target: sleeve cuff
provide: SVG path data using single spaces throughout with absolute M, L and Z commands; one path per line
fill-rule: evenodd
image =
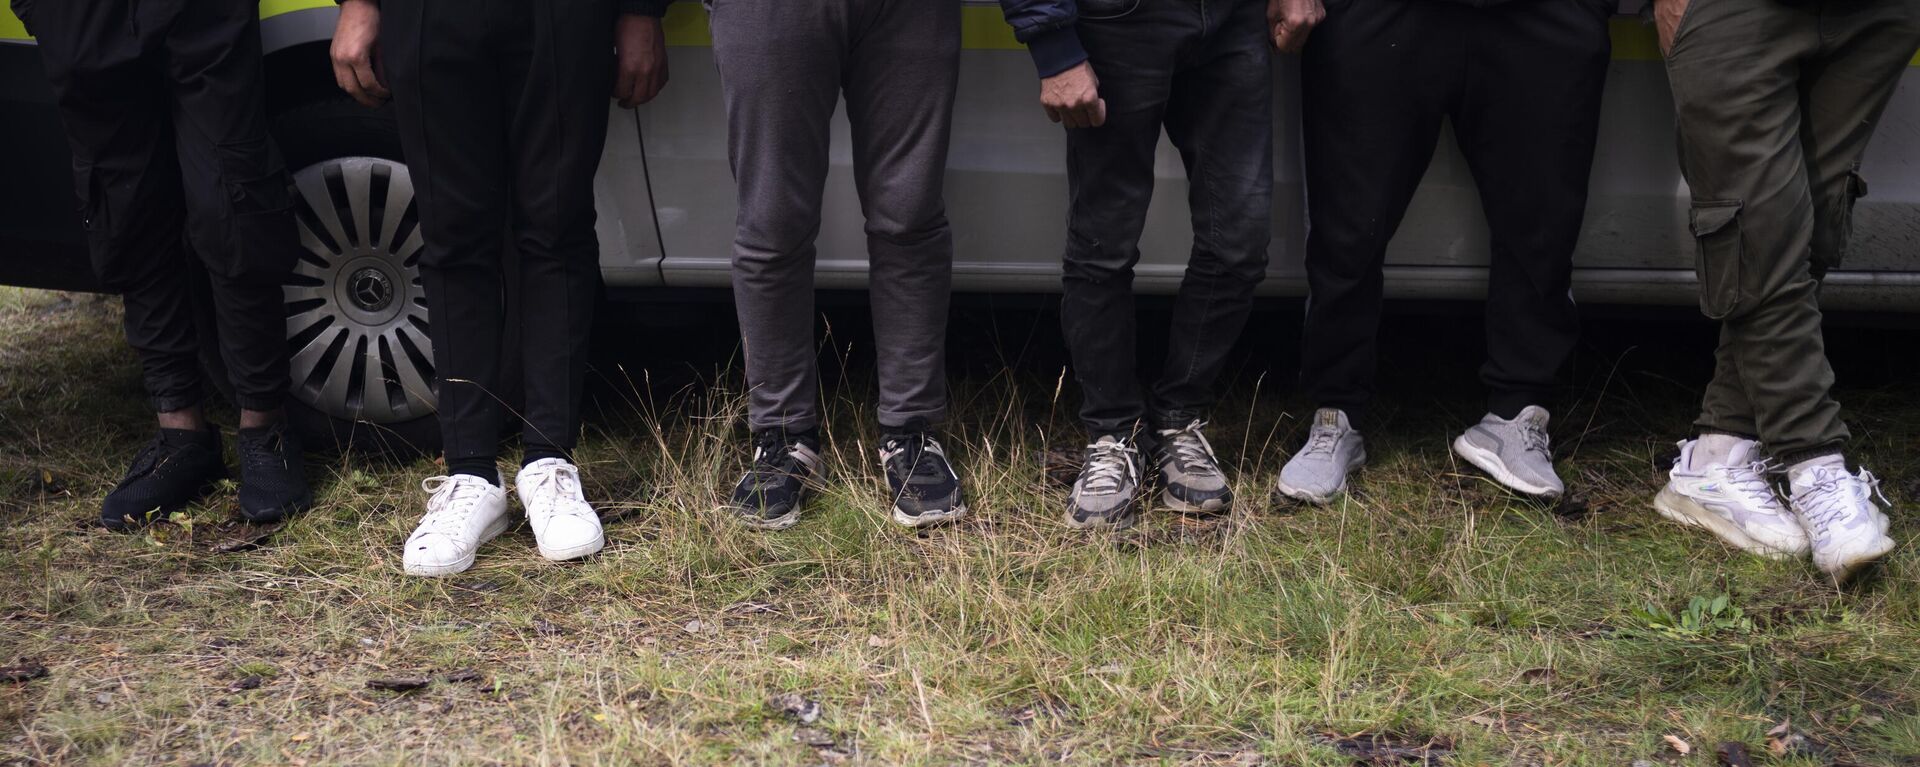
M 1087 60 L 1088 55 L 1082 46 L 1072 25 L 1068 25 L 1055 29 L 1049 30 L 1028 40 L 1027 44 L 1041 79 L 1051 77 L 1069 69 Z
M 618 12 L 623 15 L 639 15 L 655 17 L 660 17 L 664 15 L 671 0 L 618 0 Z

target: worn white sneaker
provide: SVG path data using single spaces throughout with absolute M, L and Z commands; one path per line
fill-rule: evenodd
M 480 478 L 457 473 L 451 476 L 437 476 L 423 480 L 422 487 L 429 495 L 426 514 L 404 544 L 403 567 L 406 574 L 424 576 L 443 576 L 465 571 L 472 565 L 479 547 L 504 531 L 509 523 L 507 497 L 503 489 Z
M 1523 495 L 1547 499 L 1557 498 L 1564 493 L 1564 484 L 1553 468 L 1547 428 L 1550 414 L 1539 406 L 1528 406 L 1512 419 L 1503 419 L 1490 413 L 1453 441 L 1453 450 L 1462 458 L 1485 472 L 1502 485 Z
M 537 542 L 539 553 L 549 561 L 564 561 L 598 553 L 604 546 L 603 528 L 595 510 L 584 500 L 577 466 L 561 458 L 545 458 L 524 466 L 516 476 L 515 488 Z
M 1791 507 L 1812 538 L 1813 560 L 1816 566 L 1840 582 L 1845 582 L 1861 569 L 1892 550 L 1896 544 L 1888 535 L 1889 521 L 1874 500 L 1890 505 L 1879 491 L 1879 480 L 1863 468 L 1857 475 L 1848 473 L 1843 466 L 1815 466 L 1790 480 Z
M 1366 463 L 1364 442 L 1360 433 L 1352 429 L 1346 414 L 1339 409 L 1321 408 L 1315 413 L 1313 426 L 1303 447 L 1291 457 L 1281 470 L 1275 487 L 1281 495 L 1313 504 L 1326 504 L 1346 489 L 1348 474 Z
M 1801 524 L 1780 501 L 1768 479 L 1771 464 L 1760 458 L 1758 443 L 1744 439 L 1732 449 L 1724 462 L 1696 461 L 1697 439 L 1679 442 L 1681 451 L 1669 475 L 1669 481 L 1654 498 L 1653 507 L 1660 515 L 1681 524 L 1704 528 L 1736 548 L 1769 558 L 1782 559 L 1804 556 L 1810 547 L 1806 533 Z

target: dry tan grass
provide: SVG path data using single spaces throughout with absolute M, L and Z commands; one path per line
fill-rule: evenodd
M 1327 509 L 1270 508 L 1264 491 L 1298 425 L 1273 395 L 1239 390 L 1216 426 L 1216 444 L 1238 468 L 1243 509 L 1224 523 L 1189 525 L 1159 514 L 1121 535 L 1077 535 L 1056 520 L 1064 493 L 1047 482 L 1041 456 L 1071 439 L 1071 413 L 1048 383 L 1010 375 L 965 383 L 950 445 L 963 463 L 978 514 L 961 525 L 918 535 L 892 527 L 880 512 L 872 426 L 856 390 L 830 403 L 829 482 L 801 526 L 777 535 L 743 531 L 715 510 L 738 467 L 737 396 L 685 391 L 597 420 L 581 453 L 592 495 L 611 519 L 609 551 L 582 564 L 544 563 L 523 529 L 488 545 L 474 571 L 445 581 L 401 578 L 398 546 L 417 516 L 418 482 L 436 467 L 349 455 L 319 460 L 320 506 L 249 552 L 214 554 L 231 495 L 143 536 L 82 528 L 146 428 L 135 369 L 119 342 L 111 302 L 0 292 L 0 601 L 0 664 L 27 657 L 51 668 L 43 679 L 0 686 L 0 763 L 710 764 L 1195 763 L 1353 764 L 1337 741 L 1360 732 L 1451 743 L 1454 763 L 1626 764 L 1635 758 L 1708 765 L 1715 742 L 1740 739 L 1765 758 L 1766 731 L 1784 719 L 1828 748 L 1827 756 L 1778 759 L 1775 764 L 1920 760 L 1920 567 L 1911 520 L 1896 522 L 1903 549 L 1873 583 L 1839 592 L 1804 564 L 1754 561 L 1659 522 L 1641 506 L 1659 482 L 1660 435 L 1684 427 L 1687 393 L 1660 381 L 1601 379 L 1559 428 L 1564 467 L 1587 489 L 1587 513 L 1564 516 L 1507 498 L 1448 459 L 1443 440 L 1468 407 L 1457 403 L 1397 413 L 1354 497 Z M 1853 393 L 1862 453 L 1902 496 L 1919 476 L 1920 411 L 1911 388 Z M 1751 631 L 1665 632 L 1634 612 L 1724 593 L 1755 622 Z M 789 693 L 819 704 L 818 721 L 800 722 L 768 701 Z M 415 674 L 434 680 L 413 693 L 370 690 L 367 681 Z M 1695 755 L 1673 755 L 1664 735 L 1686 739 Z

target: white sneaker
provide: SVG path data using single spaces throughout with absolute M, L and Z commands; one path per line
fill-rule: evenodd
M 1889 520 L 1875 502 L 1876 495 L 1883 504 L 1887 500 L 1878 491 L 1879 480 L 1863 469 L 1858 475 L 1848 473 L 1843 466 L 1817 466 L 1807 470 L 1790 482 L 1791 506 L 1812 538 L 1814 564 L 1838 581 L 1845 582 L 1865 566 L 1892 550 L 1896 543 L 1888 536 Z
M 1662 516 L 1685 525 L 1704 528 L 1736 548 L 1769 558 L 1782 559 L 1804 556 L 1810 547 L 1807 536 L 1800 522 L 1782 505 L 1766 476 L 1771 465 L 1758 457 L 1758 443 L 1745 439 L 1733 448 L 1725 462 L 1695 466 L 1694 456 L 1699 440 L 1687 440 L 1680 443 L 1681 453 L 1669 475 L 1669 481 L 1654 498 L 1653 507 Z
M 478 477 L 458 474 L 427 478 L 421 485 L 428 494 L 427 512 L 404 545 L 403 558 L 404 571 L 409 575 L 442 576 L 463 572 L 472 566 L 479 547 L 504 531 L 509 523 L 507 497 L 503 489 Z
M 1564 493 L 1564 484 L 1553 468 L 1548 432 L 1549 412 L 1540 407 L 1529 405 L 1512 419 L 1504 419 L 1490 413 L 1454 440 L 1452 449 L 1460 457 L 1488 474 L 1500 484 L 1523 495 L 1543 499 L 1556 499 Z
M 536 538 L 538 549 L 542 556 L 551 561 L 564 561 L 594 554 L 604 547 L 603 529 L 596 512 L 583 498 L 577 466 L 561 458 L 545 458 L 523 467 L 516 477 L 516 491 Z
M 1361 434 L 1352 428 L 1345 412 L 1332 408 L 1322 408 L 1316 411 L 1314 424 L 1303 447 L 1291 457 L 1281 470 L 1276 485 L 1277 491 L 1282 495 L 1312 504 L 1324 505 L 1346 489 L 1348 474 L 1366 463 L 1366 455 Z

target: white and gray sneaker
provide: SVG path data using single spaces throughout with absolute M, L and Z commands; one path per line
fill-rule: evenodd
M 1195 419 L 1182 426 L 1156 430 L 1158 441 L 1155 451 L 1161 489 L 1161 501 L 1167 508 L 1183 514 L 1198 515 L 1224 514 L 1230 510 L 1233 500 L 1232 490 L 1209 443 L 1202 432 L 1206 422 Z
M 1722 463 L 1695 454 L 1700 445 L 1698 439 L 1680 442 L 1680 454 L 1669 474 L 1669 481 L 1654 498 L 1653 507 L 1660 515 L 1681 524 L 1704 528 L 1735 548 L 1770 558 L 1781 559 L 1806 555 L 1809 544 L 1803 525 L 1782 505 L 1767 477 L 1771 464 L 1759 457 L 1759 444 L 1745 439 L 1735 445 Z
M 551 561 L 564 561 L 598 553 L 604 546 L 603 528 L 596 512 L 584 499 L 577 466 L 561 458 L 545 458 L 524 466 L 517 475 L 515 488 L 542 556 Z
M 1895 543 L 1888 535 L 1889 520 L 1874 500 L 1891 505 L 1879 491 L 1879 480 L 1863 468 L 1857 475 L 1849 473 L 1843 465 L 1813 467 L 1790 479 L 1791 507 L 1811 536 L 1814 565 L 1840 582 L 1846 582 L 1861 569 L 1893 550 Z
M 1116 435 L 1104 435 L 1087 447 L 1082 468 L 1071 492 L 1066 517 L 1067 523 L 1074 528 L 1100 528 L 1119 529 L 1131 526 L 1137 520 L 1138 514 L 1142 460 L 1138 450 L 1130 440 Z
M 1529 405 L 1511 420 L 1489 414 L 1453 441 L 1452 448 L 1460 457 L 1488 474 L 1499 483 L 1520 494 L 1545 499 L 1557 498 L 1564 493 L 1564 484 L 1553 469 L 1548 433 L 1549 414 L 1544 408 Z
M 1353 429 L 1345 412 L 1331 407 L 1316 410 L 1313 425 L 1305 443 L 1284 465 L 1277 480 L 1276 491 L 1283 496 L 1312 504 L 1326 504 L 1346 489 L 1348 475 L 1365 464 L 1366 456 L 1363 437 Z
M 406 574 L 424 576 L 443 576 L 465 571 L 473 564 L 478 548 L 505 530 L 509 523 L 507 496 L 502 488 L 473 475 L 456 474 L 451 476 L 437 476 L 423 480 L 422 487 L 429 495 L 426 514 L 404 544 L 403 567 Z

